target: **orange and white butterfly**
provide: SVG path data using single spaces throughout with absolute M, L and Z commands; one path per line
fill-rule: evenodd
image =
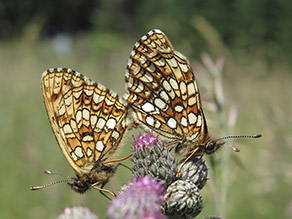
M 117 150 L 120 146 L 120 142 L 127 128 L 126 118 L 128 113 L 128 109 L 127 102 L 123 99 L 118 97 L 116 93 L 93 81 L 79 73 L 73 70 L 65 68 L 55 68 L 47 70 L 43 73 L 41 81 L 43 97 L 50 123 L 53 131 L 61 149 L 67 160 L 76 173 L 76 178 L 69 179 L 68 183 L 75 191 L 82 193 L 91 187 L 104 191 L 109 191 L 97 187 L 98 185 L 102 187 L 114 173 L 116 168 L 110 161 L 113 159 Z M 39 187 L 32 187 L 33 190 Z
M 230 137 L 214 139 L 209 136 L 206 120 L 203 112 L 199 89 L 191 67 L 186 57 L 175 50 L 164 33 L 157 29 L 150 31 L 139 40 L 135 45 L 131 53 L 126 72 L 126 88 L 129 92 L 126 97 L 130 106 L 134 111 L 134 118 L 136 122 L 146 129 L 151 129 L 165 139 L 174 149 L 176 154 L 187 156 L 207 154 L 213 153 L 225 143 L 223 140 Z M 261 137 L 259 136 L 240 136 L 243 137 Z

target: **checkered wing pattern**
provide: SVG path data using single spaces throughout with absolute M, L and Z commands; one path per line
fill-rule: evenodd
M 66 158 L 78 175 L 89 174 L 92 169 L 104 161 L 113 158 L 126 129 L 127 103 L 114 92 L 95 82 L 73 70 L 64 68 L 56 68 L 47 70 L 43 73 L 41 82 L 43 95 L 44 100 L 51 126 L 61 149 Z
M 195 77 L 187 58 L 175 50 L 164 33 L 159 30 L 152 30 L 142 37 L 135 45 L 131 53 L 126 72 L 126 88 L 129 93 L 127 97 L 129 105 L 134 109 L 134 117 L 138 123 L 147 129 L 151 129 L 163 137 L 168 141 L 177 143 L 176 152 L 180 154 L 187 154 L 192 150 L 195 145 L 204 144 L 209 140 L 207 130 L 207 126 L 203 112 L 198 88 Z M 182 147 L 182 150 L 177 147 Z

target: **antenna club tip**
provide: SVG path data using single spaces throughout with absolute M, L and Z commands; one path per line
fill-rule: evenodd
M 32 191 L 38 190 L 34 187 L 32 186 L 31 185 L 29 189 Z
M 48 170 L 44 170 L 44 173 L 49 175 L 53 173 L 52 172 Z
M 259 138 L 263 136 L 262 134 L 259 134 L 255 136 L 255 138 Z
M 238 148 L 234 148 L 235 153 L 236 152 L 240 152 L 240 149 Z

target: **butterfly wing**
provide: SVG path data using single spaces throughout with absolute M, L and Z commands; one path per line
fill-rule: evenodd
M 184 56 L 175 50 L 164 33 L 159 30 L 151 30 L 136 43 L 131 53 L 126 72 L 126 87 L 129 92 L 128 97 L 128 101 L 130 105 L 134 110 L 136 120 L 145 128 L 153 130 L 170 141 L 192 141 L 200 136 L 205 136 L 207 133 L 207 128 L 203 112 L 198 88 L 194 74 L 188 61 Z
M 64 68 L 58 68 L 46 70 L 42 76 L 42 92 L 47 112 L 53 131 L 62 151 L 72 168 L 80 175 L 88 173 L 97 162 L 106 160 L 114 156 L 114 154 L 118 147 L 126 128 L 127 103 L 114 92 L 95 82 L 73 70 Z

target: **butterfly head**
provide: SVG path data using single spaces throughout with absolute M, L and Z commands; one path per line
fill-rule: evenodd
M 224 139 L 235 138 L 259 138 L 263 135 L 259 134 L 258 135 L 254 135 L 250 136 L 249 135 L 237 136 L 228 136 L 220 138 L 216 140 L 212 140 L 210 139 L 206 144 L 205 149 L 205 153 L 207 154 L 211 154 L 215 152 L 217 150 L 223 145 L 225 144 L 225 141 L 223 141 Z M 238 152 L 241 150 L 237 148 L 236 148 L 232 146 L 231 145 L 232 149 L 236 152 Z
M 76 192 L 81 193 L 81 194 L 85 192 L 89 189 L 90 185 L 89 183 L 83 180 L 82 180 L 78 177 L 76 178 L 72 178 L 72 180 L 68 182 L 68 185 Z
M 220 147 L 221 149 L 221 146 L 225 144 L 225 142 L 221 140 L 211 140 L 207 142 L 206 146 L 204 146 L 204 150 L 205 154 L 211 154 L 218 150 Z

